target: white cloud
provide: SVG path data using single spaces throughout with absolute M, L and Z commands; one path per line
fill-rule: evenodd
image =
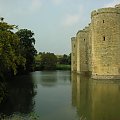
M 53 4 L 58 5 L 59 5 L 64 1 L 62 0 L 52 0 Z
M 76 23 L 80 20 L 80 16 L 76 14 L 77 15 L 70 15 L 68 14 L 63 22 L 63 26 L 67 27 L 70 26 L 71 26 Z
M 77 13 L 73 14 L 67 14 L 62 21 L 62 25 L 65 27 L 70 27 L 74 25 L 79 22 L 80 22 L 81 17 L 82 19 L 83 13 L 83 6 L 79 6 L 81 7 L 79 8 Z
M 35 11 L 41 8 L 42 4 L 41 0 L 32 0 L 31 3 L 30 10 Z
M 117 4 L 120 4 L 120 0 L 115 0 L 112 2 L 104 5 L 104 7 L 113 7 Z

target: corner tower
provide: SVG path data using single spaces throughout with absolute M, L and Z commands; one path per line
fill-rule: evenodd
M 92 78 L 99 79 L 97 78 L 104 79 L 109 78 L 107 79 L 116 78 L 120 78 L 120 5 L 116 5 L 115 8 L 106 8 L 98 9 L 97 11 L 93 11 L 91 14 L 91 43 L 92 48 L 91 55 L 91 59 L 92 63 L 91 67 L 92 73 Z

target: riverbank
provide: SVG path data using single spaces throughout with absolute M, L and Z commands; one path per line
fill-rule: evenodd
M 59 64 L 56 66 L 57 71 L 58 70 L 71 70 L 71 65 Z

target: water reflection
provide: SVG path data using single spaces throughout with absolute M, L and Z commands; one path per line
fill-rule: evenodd
M 0 108 L 0 113 L 2 113 L 6 115 L 11 115 L 16 112 L 21 113 L 29 113 L 33 111 L 34 104 L 34 100 L 33 98 L 36 94 L 36 92 L 34 88 L 36 87 L 34 83 L 33 82 L 32 77 L 29 75 L 25 75 L 21 76 L 18 76 L 13 80 L 8 83 L 8 97 L 7 101 L 2 105 L 4 106 Z
M 70 77 L 70 71 L 37 71 L 33 74 L 32 75 L 34 79 L 34 82 L 36 82 L 36 84 L 40 84 L 44 87 L 55 87 L 56 85 L 63 84 L 64 85 L 69 83 Z
M 7 93 L 6 88 L 6 82 L 4 81 L 0 81 L 0 106 L 1 104 L 4 100 L 7 94 L 6 91 Z
M 46 71 L 42 72 L 42 73 L 40 77 L 40 81 L 39 81 L 42 86 L 45 86 L 50 87 L 55 86 L 57 81 L 57 77 L 56 72 L 53 71 L 49 72 Z
M 72 105 L 76 107 L 77 113 L 80 119 L 85 120 L 119 120 L 120 118 L 120 84 L 120 80 L 96 80 L 90 79 L 87 77 L 80 77 L 79 75 L 73 74 L 72 75 Z

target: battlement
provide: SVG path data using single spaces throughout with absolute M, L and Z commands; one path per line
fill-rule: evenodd
M 91 17 L 92 17 L 99 14 L 106 13 L 116 13 L 120 14 L 120 9 L 110 7 L 108 8 L 101 8 L 97 10 L 92 11 L 91 13 Z M 119 6 L 120 8 L 120 5 Z
M 89 30 L 89 26 L 87 26 L 83 29 L 86 31 L 88 31 Z
M 78 33 L 88 32 L 89 28 L 89 26 L 86 26 L 83 30 L 79 30 L 76 35 L 80 34 Z
M 120 4 L 118 4 L 114 6 L 116 7 L 114 8 L 119 8 L 120 10 Z
M 81 33 L 86 31 L 84 30 L 79 30 L 76 35 L 76 36 Z
M 74 41 L 75 39 L 75 37 L 72 37 L 71 40 Z

